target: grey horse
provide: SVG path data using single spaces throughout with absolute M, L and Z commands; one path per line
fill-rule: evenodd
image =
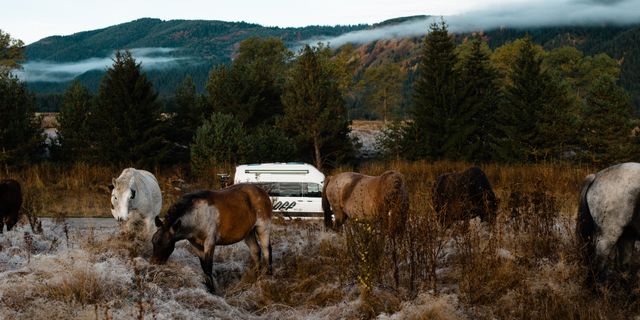
M 639 262 L 634 246 L 636 241 L 640 239 L 640 217 L 638 213 L 640 209 L 640 163 L 622 163 L 605 169 L 595 174 L 588 175 L 585 179 L 580 196 L 576 228 L 577 237 L 582 241 L 583 253 L 586 262 L 591 265 L 598 281 L 604 280 L 616 270 L 628 271 L 633 273 L 638 270 Z

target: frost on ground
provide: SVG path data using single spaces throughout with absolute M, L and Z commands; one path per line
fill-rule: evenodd
M 149 248 L 135 248 L 130 241 L 118 234 L 118 226 L 109 219 L 88 219 L 78 222 L 70 219 L 65 222 L 43 221 L 44 234 L 32 234 L 28 224 L 19 225 L 13 230 L 0 235 L 0 319 L 119 319 L 132 318 L 159 319 L 200 319 L 204 318 L 231 319 L 342 319 L 362 317 L 362 303 L 357 284 L 344 273 L 344 266 L 338 264 L 343 239 L 334 233 L 324 231 L 320 221 L 282 221 L 274 225 L 272 236 L 274 274 L 270 276 L 253 269 L 249 251 L 243 243 L 216 248 L 214 269 L 221 292 L 220 296 L 210 294 L 206 289 L 199 262 L 186 242 L 180 242 L 166 265 L 160 266 L 148 264 Z M 398 315 L 381 314 L 381 318 L 400 319 L 419 313 L 448 312 L 456 309 L 456 299 L 450 297 L 436 298 L 421 295 L 413 301 L 403 302 Z

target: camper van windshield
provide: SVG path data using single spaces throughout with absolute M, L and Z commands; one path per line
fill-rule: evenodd
M 260 183 L 260 186 L 267 191 L 270 196 L 277 197 L 321 197 L 321 188 L 319 184 L 315 183 L 308 183 L 286 182 L 269 182 L 265 183 Z

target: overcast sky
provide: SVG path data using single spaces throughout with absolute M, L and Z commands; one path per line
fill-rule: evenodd
M 0 29 L 28 44 L 50 35 L 67 35 L 77 32 L 102 28 L 144 17 L 160 18 L 164 20 L 177 19 L 197 19 L 253 22 L 268 26 L 295 26 L 373 23 L 396 17 L 415 15 L 458 16 L 446 19 L 455 26 L 468 25 L 464 29 L 468 28 L 509 25 L 536 25 L 615 22 L 626 23 L 640 21 L 640 0 L 430 0 L 324 0 L 316 1 L 294 0 L 245 0 L 223 1 L 199 0 L 157 0 L 153 1 L 119 0 L 100 1 L 91 0 L 9 0 L 3 3 L 0 12 Z

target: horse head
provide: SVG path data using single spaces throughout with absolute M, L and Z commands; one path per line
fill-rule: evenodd
M 177 240 L 175 236 L 176 232 L 181 226 L 181 221 L 177 220 L 172 226 L 167 219 L 164 224 L 160 217 L 155 217 L 155 224 L 158 229 L 152 237 L 153 251 L 150 261 L 153 264 L 164 264 L 168 259 L 174 250 L 175 248 L 175 244 Z
M 404 230 L 409 208 L 408 191 L 407 193 L 403 175 L 396 171 L 387 171 L 380 176 L 382 184 L 384 196 L 383 197 L 383 203 L 380 204 L 380 207 L 386 207 L 387 222 L 388 228 L 388 232 L 393 235 L 399 235 L 401 236 Z
M 117 179 L 113 178 L 112 183 L 109 187 L 111 191 L 111 214 L 119 221 L 124 221 L 128 219 L 130 210 L 136 209 L 136 204 L 138 200 L 136 197 L 137 192 L 133 177 L 130 176 L 126 177 L 121 176 Z

